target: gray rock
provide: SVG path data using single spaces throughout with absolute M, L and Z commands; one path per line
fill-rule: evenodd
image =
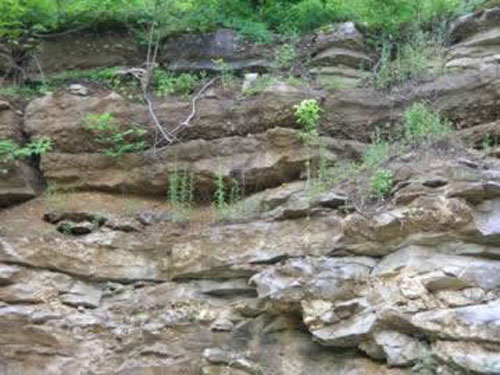
M 337 347 L 355 347 L 368 337 L 369 334 L 374 330 L 377 318 L 375 313 L 362 313 L 333 325 L 311 331 L 314 339 L 323 345 Z
M 60 300 L 64 303 L 68 305 L 77 307 L 81 306 L 91 308 L 97 308 L 100 303 L 102 295 L 102 291 L 101 289 L 85 283 L 81 282 L 76 282 L 68 291 L 60 296 Z
M 86 87 L 82 85 L 78 84 L 73 84 L 69 86 L 69 92 L 74 95 L 83 96 L 88 96 L 89 94 L 89 89 Z
M 230 320 L 222 318 L 219 318 L 221 319 L 217 319 L 214 323 L 213 322 L 210 328 L 212 331 L 223 332 L 229 332 L 233 330 L 234 326 L 234 325 Z
M 2 285 L 6 285 L 11 284 L 15 282 L 14 277 L 18 274 L 20 273 L 20 267 L 9 265 L 4 264 L 0 264 L 0 286 Z
M 381 331 L 374 334 L 371 345 L 360 345 L 360 348 L 376 359 L 385 358 L 390 366 L 411 366 L 420 355 L 422 351 L 421 345 L 415 338 L 399 332 L 393 331 Z M 377 348 L 373 348 L 374 345 Z
M 419 280 L 431 291 L 446 289 L 461 289 L 469 286 L 473 286 L 488 290 L 500 287 L 500 261 L 482 259 L 478 258 L 439 253 L 435 249 L 428 247 L 423 247 L 411 246 L 400 250 L 386 257 L 379 263 L 374 271 L 375 276 L 382 277 L 401 272 L 404 270 L 405 274 L 418 276 Z
M 139 221 L 132 219 L 117 217 L 109 217 L 104 225 L 104 226 L 113 230 L 125 232 L 142 232 L 143 229 Z
M 36 197 L 36 192 L 34 188 L 34 183 L 37 179 L 36 171 L 34 169 L 23 163 L 18 161 L 13 161 L 3 162 L 0 158 L 0 208 L 9 206 L 27 201 Z
M 259 75 L 258 73 L 246 73 L 244 76 L 244 80 L 242 86 L 242 91 L 244 92 L 250 89 L 255 88 Z
M 498 354 L 500 351 L 500 346 L 496 345 L 465 342 L 444 341 L 440 340 L 433 345 L 433 349 L 437 357 L 442 361 L 465 371 L 473 371 L 477 374 L 491 375 L 500 374 L 500 359 Z
M 235 71 L 265 71 L 272 67 L 272 59 L 268 58 L 273 55 L 269 47 L 248 43 L 235 32 L 228 29 L 219 29 L 211 33 L 199 34 L 185 34 L 179 37 L 168 39 L 162 48 L 159 58 L 159 62 L 174 71 L 221 71 L 225 67 L 215 62 L 220 58 L 226 66 L 225 69 L 229 69 Z
M 471 341 L 488 341 L 494 343 L 500 343 L 500 304 L 498 300 L 487 304 L 463 307 L 451 309 L 441 309 L 418 313 L 411 317 L 411 324 L 416 328 L 444 339 Z

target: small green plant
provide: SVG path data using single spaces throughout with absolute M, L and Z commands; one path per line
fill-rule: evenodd
M 488 134 L 486 134 L 483 138 L 481 142 L 481 148 L 485 153 L 489 153 L 491 149 L 491 144 L 492 144 L 490 135 Z
M 317 99 L 308 99 L 303 101 L 299 104 L 294 106 L 295 112 L 295 116 L 297 121 L 302 127 L 301 133 L 299 135 L 299 139 L 305 143 L 308 144 L 318 139 L 318 129 L 317 129 L 321 115 L 322 110 L 318 103 Z
M 235 76 L 234 71 L 230 65 L 226 62 L 225 62 L 223 58 L 219 58 L 217 59 L 213 59 L 212 61 L 215 65 L 217 70 L 220 72 L 221 76 L 222 83 L 224 88 L 228 88 L 234 85 L 236 77 Z
M 286 78 L 286 83 L 291 86 L 298 87 L 299 87 L 306 84 L 306 82 L 300 78 L 292 75 L 290 75 L 290 76 Z
M 57 231 L 65 235 L 71 235 L 73 231 L 73 227 L 71 223 L 67 222 L 61 222 L 57 227 Z
M 404 42 L 396 44 L 391 43 L 387 41 L 383 42 L 380 51 L 377 73 L 374 78 L 374 84 L 376 88 L 385 88 L 394 84 L 403 83 L 408 81 L 422 78 L 427 74 L 431 74 L 435 75 L 443 72 L 443 69 L 437 70 L 434 62 L 441 66 L 441 62 L 444 42 L 436 39 L 436 35 L 426 33 L 418 29 L 408 34 L 412 37 Z
M 386 41 L 382 45 L 380 52 L 380 56 L 378 64 L 378 69 L 374 77 L 374 81 L 373 81 L 375 88 L 379 89 L 388 87 L 392 82 L 392 63 L 391 59 L 392 49 L 392 45 Z
M 306 175 L 307 181 L 306 185 L 308 189 L 322 187 L 327 178 L 327 167 L 326 150 L 319 137 L 318 127 L 322 110 L 316 99 L 303 100 L 300 104 L 294 106 L 296 120 L 302 127 L 301 131 L 298 136 L 300 141 L 306 145 L 308 156 L 306 163 Z M 314 145 L 317 149 L 317 162 L 313 169 L 312 148 Z
M 263 91 L 272 85 L 276 80 L 272 76 L 268 75 L 264 75 L 257 77 L 257 79 L 253 82 L 251 86 L 244 88 L 243 93 L 243 95 L 248 96 L 256 95 L 257 94 Z
M 213 206 L 215 210 L 215 221 L 224 221 L 236 219 L 241 219 L 250 214 L 256 208 L 249 204 L 241 201 L 241 189 L 239 181 L 233 178 L 229 180 L 229 185 L 225 183 L 220 165 L 215 177 L 214 182 L 215 186 L 215 190 L 213 198 Z
M 238 180 L 234 179 L 231 179 L 229 197 L 228 201 L 229 205 L 234 205 L 241 200 L 241 193 L 239 184 Z
M 340 183 L 345 180 L 351 179 L 359 173 L 362 168 L 362 164 L 360 163 L 349 161 L 338 161 L 329 171 L 328 180 L 332 185 L 336 185 Z
M 446 135 L 450 133 L 452 129 L 451 123 L 445 119 L 442 119 L 438 112 L 431 110 L 424 102 L 414 103 L 410 108 L 403 113 L 404 121 L 405 138 L 409 141 L 427 140 L 433 138 L 438 138 Z
M 28 143 L 22 146 L 20 146 L 12 140 L 6 139 L 0 139 L 0 161 L 5 162 L 12 160 L 31 157 L 38 156 L 42 155 L 52 150 L 52 143 L 50 139 L 46 137 L 40 137 L 42 138 L 35 139 Z
M 199 78 L 195 75 L 187 73 L 183 73 L 177 76 L 168 73 L 162 70 L 156 69 L 154 77 L 155 77 L 155 81 L 154 85 L 156 94 L 160 96 L 166 96 L 174 94 L 185 95 L 191 94 L 199 83 Z
M 297 58 L 297 54 L 294 46 L 289 44 L 284 44 L 278 48 L 276 52 L 275 59 L 274 63 L 276 68 L 280 70 L 287 70 L 293 67 L 295 63 Z
M 19 147 L 16 143 L 9 139 L 4 139 L 0 140 L 0 161 L 6 162 L 6 161 L 10 160 L 15 159 L 16 155 L 16 153 Z
M 372 142 L 366 149 L 363 154 L 362 158 L 364 167 L 373 167 L 383 162 L 388 158 L 390 145 L 387 141 L 382 138 L 381 134 L 379 129 L 377 128 L 374 133 L 372 137 Z
M 130 128 L 124 131 L 119 131 L 119 122 L 109 113 L 104 113 L 100 114 L 92 114 L 87 116 L 83 122 L 84 128 L 94 133 L 96 138 L 96 142 L 102 146 L 101 153 L 107 156 L 118 157 L 126 153 L 137 152 L 143 151 L 147 148 L 145 137 L 148 131 L 136 127 Z
M 178 170 L 176 166 L 173 172 L 171 172 L 168 178 L 168 201 L 173 209 L 172 221 L 187 221 L 189 217 L 189 212 L 193 205 L 194 199 L 194 178 L 193 173 L 186 170 Z
M 213 200 L 214 205 L 217 210 L 222 210 L 227 208 L 227 201 L 225 187 L 224 179 L 222 171 L 220 164 L 218 170 L 215 176 L 215 190 Z
M 83 126 L 88 130 L 96 131 L 101 132 L 105 132 L 113 130 L 118 126 L 118 122 L 114 118 L 111 113 L 106 112 L 101 114 L 90 114 L 84 119 Z
M 371 192 L 373 197 L 381 199 L 385 198 L 390 192 L 392 187 L 393 181 L 393 173 L 388 170 L 377 170 L 370 180 L 370 186 Z

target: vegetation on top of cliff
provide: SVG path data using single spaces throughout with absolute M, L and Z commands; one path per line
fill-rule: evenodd
M 483 0 L 289 0 L 207 0 L 203 1 L 183 0 L 12 0 L 3 0 L 0 5 L 0 38 L 8 41 L 23 38 L 27 41 L 34 36 L 71 31 L 82 29 L 120 29 L 143 26 L 147 23 L 160 20 L 165 27 L 165 34 L 206 31 L 218 26 L 223 26 L 236 29 L 243 34 L 261 42 L 270 41 L 270 31 L 288 35 L 303 32 L 307 32 L 324 25 L 347 20 L 353 21 L 372 29 L 395 33 L 403 26 L 415 23 L 434 23 L 449 19 L 461 13 L 470 11 L 487 2 Z M 161 9 L 160 14 L 154 13 Z

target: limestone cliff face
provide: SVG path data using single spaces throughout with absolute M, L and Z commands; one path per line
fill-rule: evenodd
M 466 68 L 420 84 L 404 95 L 359 88 L 342 88 L 332 93 L 277 84 L 252 97 L 229 98 L 216 90 L 200 99 L 196 122 L 183 133 L 183 143 L 113 159 L 98 152 L 100 146 L 80 124 L 88 113 L 112 112 L 121 126 L 147 122 L 147 111 L 108 89 L 76 95 L 65 89 L 33 100 L 21 111 L 0 101 L 0 138 L 16 139 L 47 136 L 53 140 L 54 150 L 42 157 L 39 167 L 11 161 L 0 164 L 0 206 L 11 206 L 0 211 L 0 375 L 171 375 L 180 374 L 227 375 L 306 375 L 500 374 L 500 153 L 494 147 L 486 152 L 440 143 L 430 150 L 414 149 L 388 161 L 396 182 L 387 201 L 369 205 L 360 204 L 350 190 L 331 189 L 311 195 L 303 179 L 309 159 L 318 157 L 299 142 L 292 107 L 303 99 L 317 98 L 324 107 L 321 129 L 324 157 L 331 161 L 359 159 L 376 124 L 386 122 L 393 127 L 409 104 L 427 98 L 457 126 L 456 137 L 472 147 L 481 143 L 485 135 L 498 136 L 499 81 L 495 67 L 490 64 L 496 41 L 478 42 L 496 30 L 498 24 L 493 11 L 460 19 L 454 26 L 448 64 Z M 195 192 L 201 203 L 212 197 L 216 172 L 226 179 L 237 179 L 245 186 L 244 214 L 224 222 L 212 220 L 210 206 L 195 208 L 190 222 L 178 222 L 172 207 L 165 203 L 169 174 L 176 169 L 192 170 Z M 313 69 L 357 81 L 367 72 L 356 71 L 359 61 L 370 62 L 359 33 L 349 23 L 305 41 L 314 50 Z M 243 66 L 259 60 L 259 69 L 266 69 L 265 54 L 259 47 L 239 55 L 238 42 L 226 31 L 200 39 L 185 37 L 192 48 L 203 41 L 222 38 L 229 59 Z M 190 102 L 178 99 L 161 99 L 156 103 L 161 121 L 173 127 L 190 112 Z M 196 67 L 208 57 L 186 51 L 181 63 Z M 42 172 L 51 189 L 36 197 L 38 172 Z M 458 55 L 471 52 L 470 60 L 456 60 Z M 172 55 L 162 56 L 171 65 Z

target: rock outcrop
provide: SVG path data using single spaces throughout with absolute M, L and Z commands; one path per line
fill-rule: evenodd
M 102 155 L 99 140 L 81 125 L 89 114 L 111 113 L 123 131 L 133 124 L 149 126 L 149 112 L 111 91 L 83 85 L 73 86 L 30 101 L 22 116 L 8 103 L 0 102 L 0 138 L 22 143 L 43 136 L 51 138 L 54 150 L 42 156 L 39 167 L 51 189 L 37 199 L 29 176 L 37 162 L 5 161 L 0 166 L 0 206 L 13 205 L 0 211 L 0 375 L 149 375 L 153 374 L 254 375 L 321 375 L 500 374 L 500 153 L 497 148 L 500 90 L 496 67 L 484 63 L 484 55 L 492 56 L 498 13 L 494 10 L 462 18 L 453 27 L 451 55 L 478 53 L 464 71 L 449 74 L 407 90 L 379 91 L 366 88 L 340 89 L 330 93 L 276 83 L 253 96 L 231 96 L 215 87 L 199 99 L 195 121 L 180 134 L 181 142 L 155 149 L 154 128 L 147 134 L 148 150 L 114 157 Z M 306 177 L 321 160 L 331 164 L 360 160 L 375 125 L 388 124 L 383 132 L 402 131 L 396 125 L 409 104 L 425 99 L 455 124 L 456 138 L 406 145 L 379 167 L 392 171 L 393 186 L 384 200 L 358 196 L 366 168 L 349 183 L 326 187 Z M 166 48 L 161 63 L 176 70 L 217 69 L 211 58 L 222 55 L 235 69 L 265 70 L 269 65 L 267 47 L 240 48 L 246 43 L 225 29 L 204 37 L 184 36 L 175 42 L 189 43 L 189 49 Z M 359 82 L 360 65 L 371 63 L 361 36 L 350 22 L 317 34 L 309 43 L 315 68 L 337 77 L 348 77 L 349 85 Z M 319 148 L 302 142 L 292 106 L 309 98 L 317 98 L 323 108 Z M 184 121 L 193 104 L 178 98 L 156 98 L 154 104 L 160 121 L 171 129 Z M 191 206 L 166 201 L 170 175 L 183 170 L 193 176 L 194 200 Z M 227 183 L 237 180 L 245 198 L 233 206 L 211 207 L 217 176 Z M 213 48 L 201 48 L 211 41 L 221 42 Z
M 13 223 L 0 234 L 0 299 L 2 360 L 6 373 L 17 371 L 30 375 L 42 368 L 48 374 L 62 374 L 70 370 L 96 374 L 127 373 L 279 374 L 320 374 L 333 369 L 339 373 L 409 374 L 412 368 L 447 374 L 456 368 L 481 374 L 498 374 L 497 350 L 500 345 L 497 330 L 500 301 L 500 259 L 498 221 L 500 190 L 500 163 L 492 159 L 478 169 L 473 160 L 436 160 L 425 168 L 403 157 L 399 163 L 414 172 L 401 174 L 401 187 L 393 192 L 393 203 L 374 213 L 344 211 L 349 198 L 335 191 L 307 201 L 298 182 L 251 196 L 258 209 L 243 223 L 199 225 L 173 222 L 167 211 L 117 211 L 129 198 L 70 193 L 65 203 L 33 201 L 29 212 L 40 212 L 38 219 L 24 216 L 24 205 L 2 213 L 0 220 Z M 59 223 L 94 224 L 88 234 L 57 230 Z M 33 224 L 31 233 L 18 234 L 28 221 Z M 414 198 L 401 200 L 410 190 Z M 55 211 L 47 211 L 47 204 L 55 205 Z
M 20 161 L 14 161 L 8 155 L 4 154 L 0 150 L 0 208 L 29 200 L 36 196 L 37 174 L 35 170 L 27 164 Z M 20 117 L 8 102 L 4 101 L 0 101 L 0 141 L 7 142 L 13 142 L 16 144 L 23 142 L 23 138 L 20 125 L 21 122 Z
M 451 37 L 453 44 L 447 52 L 446 61 L 446 67 L 452 69 L 460 69 L 479 70 L 488 67 L 497 67 L 500 59 L 498 52 L 498 46 L 500 42 L 500 8 L 495 8 L 484 10 L 461 17 L 452 25 L 451 33 Z
M 323 31 L 315 35 L 310 47 L 311 51 L 311 67 L 310 72 L 317 76 L 320 83 L 324 86 L 332 89 L 351 88 L 357 87 L 361 82 L 361 80 L 369 75 L 368 68 L 372 65 L 372 61 L 366 51 L 362 34 L 356 28 L 352 22 L 347 22 Z
M 211 33 L 201 34 L 187 34 L 177 38 L 168 40 L 162 47 L 159 62 L 169 70 L 174 71 L 206 71 L 219 72 L 224 69 L 234 71 L 251 71 L 264 72 L 270 70 L 273 66 L 273 56 L 271 47 L 260 44 L 251 43 L 233 30 L 225 29 L 219 29 Z
M 119 125 L 125 129 L 133 125 L 145 127 L 153 132 L 148 110 L 144 106 L 131 103 L 116 93 L 110 92 L 85 96 L 76 95 L 69 92 L 50 93 L 29 103 L 25 111 L 24 122 L 26 131 L 31 137 L 44 136 L 49 137 L 54 145 L 54 151 L 72 153 L 97 152 L 102 146 L 96 140 L 96 134 L 85 129 L 84 123 L 88 115 L 110 113 Z M 321 93 L 313 90 L 302 90 L 283 84 L 279 84 L 268 88 L 259 95 L 242 101 L 213 97 L 206 97 L 198 102 L 196 124 L 186 128 L 178 136 L 183 140 L 203 139 L 208 140 L 232 136 L 243 136 L 263 132 L 274 127 L 297 127 L 293 112 L 293 106 L 308 98 L 316 98 L 321 100 Z M 186 120 L 192 109 L 192 102 L 176 98 L 168 98 L 157 102 L 156 109 L 158 119 L 169 129 L 173 129 Z
M 42 168 L 47 179 L 63 189 L 94 190 L 159 196 L 166 194 L 169 175 L 177 170 L 185 170 L 193 174 L 195 188 L 200 199 L 211 199 L 214 188 L 215 174 L 219 173 L 227 180 L 234 178 L 241 182 L 249 192 L 277 186 L 281 184 L 298 178 L 305 169 L 305 164 L 309 157 L 307 149 L 298 139 L 298 131 L 282 128 L 274 128 L 265 133 L 244 137 L 233 137 L 223 138 L 209 142 L 202 140 L 196 140 L 172 146 L 160 151 L 134 155 L 130 154 L 117 158 L 96 154 L 50 153 L 42 157 Z M 324 139 L 329 159 L 335 160 L 340 156 L 354 155 L 359 157 L 362 147 L 358 142 L 342 141 L 326 138 Z

